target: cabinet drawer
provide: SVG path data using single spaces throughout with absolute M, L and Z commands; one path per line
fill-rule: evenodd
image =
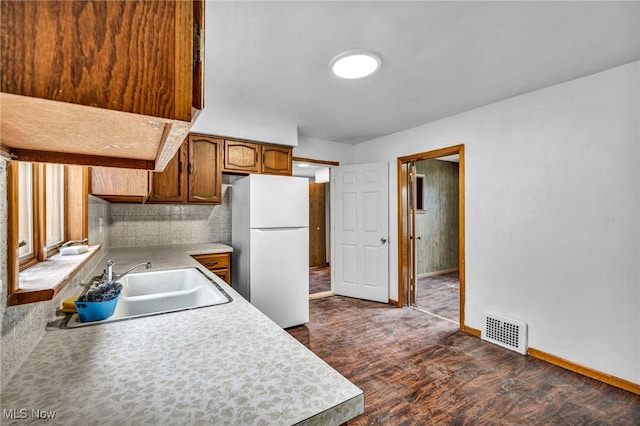
M 219 254 L 215 254 L 193 255 L 192 257 L 208 269 L 213 270 L 229 268 L 230 260 L 230 253 L 221 253 Z
M 224 281 L 231 286 L 232 285 L 231 280 L 231 274 L 229 269 L 224 269 L 220 270 L 213 270 L 212 272 L 222 279 Z

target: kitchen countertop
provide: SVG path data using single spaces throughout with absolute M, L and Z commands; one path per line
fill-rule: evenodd
M 111 249 L 105 258 L 114 259 L 114 272 L 119 273 L 138 263 L 151 261 L 155 270 L 194 266 L 214 279 L 234 300 L 228 304 L 67 330 L 49 330 L 2 391 L 2 424 L 36 421 L 53 413 L 47 424 L 137 424 L 276 425 L 307 424 L 332 425 L 344 423 L 364 411 L 363 392 L 261 313 L 224 282 L 204 268 L 188 255 L 228 252 L 232 249 L 222 244 L 194 244 L 190 245 Z M 101 266 L 91 275 L 100 275 Z

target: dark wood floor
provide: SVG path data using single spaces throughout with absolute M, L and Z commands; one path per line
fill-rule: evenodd
M 459 322 L 459 274 L 457 271 L 443 274 L 420 278 L 418 280 L 417 298 L 414 305 L 426 311 L 456 322 Z
M 536 359 L 488 343 L 460 331 L 455 324 L 410 308 L 396 308 L 389 305 L 336 296 L 310 301 L 310 320 L 308 325 L 288 329 L 291 334 L 365 392 L 365 413 L 352 421 L 348 425 L 640 425 L 640 396 L 596 381 Z
M 330 266 L 324 266 L 322 267 L 314 267 L 310 268 L 309 279 L 309 294 L 313 294 L 332 290 L 330 289 Z

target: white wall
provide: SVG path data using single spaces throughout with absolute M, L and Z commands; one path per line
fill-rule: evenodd
M 355 146 L 353 145 L 318 139 L 310 138 L 299 134 L 298 141 L 298 146 L 294 148 L 293 153 L 294 157 L 304 158 L 318 160 L 338 162 L 342 165 L 349 164 L 353 164 L 355 159 Z
M 397 194 L 396 157 L 465 143 L 466 233 L 466 325 L 480 330 L 483 311 L 491 311 L 527 321 L 529 328 L 529 346 L 611 375 L 640 384 L 640 105 L 639 61 L 624 66 L 496 103 L 432 123 L 356 145 L 356 162 L 388 161 L 390 165 L 390 298 L 397 298 Z

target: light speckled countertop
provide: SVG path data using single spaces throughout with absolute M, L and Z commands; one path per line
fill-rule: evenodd
M 363 392 L 261 313 L 221 280 L 192 259 L 189 255 L 232 251 L 230 247 L 220 244 L 193 244 L 176 246 L 112 249 L 106 257 L 115 260 L 114 271 L 119 273 L 138 263 L 152 261 L 154 270 L 191 266 L 198 267 L 217 281 L 234 300 L 228 304 L 75 329 L 48 331 L 35 349 L 4 388 L 1 399 L 3 424 L 41 421 L 36 416 L 56 413 L 46 424 L 125 424 L 282 425 L 303 424 L 336 425 L 353 418 L 364 411 Z M 101 267 L 91 275 L 99 275 Z

